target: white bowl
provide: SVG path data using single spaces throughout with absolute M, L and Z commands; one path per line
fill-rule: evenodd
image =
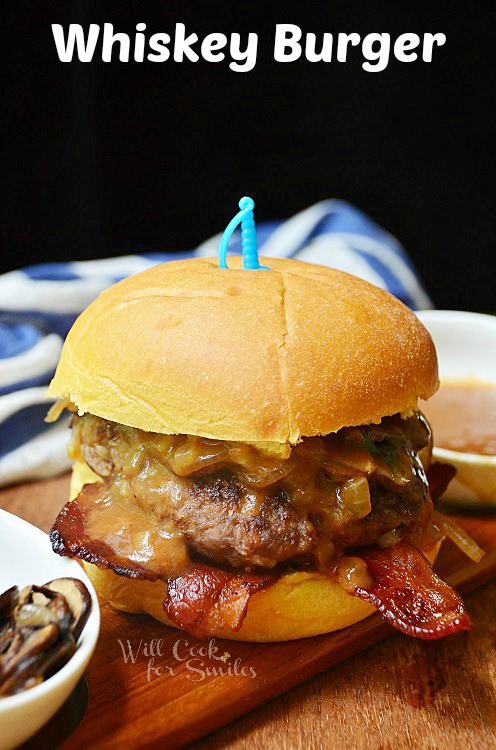
M 429 310 L 416 313 L 432 336 L 438 355 L 440 380 L 476 380 L 496 385 L 496 316 L 458 311 Z M 433 453 L 435 460 L 452 464 L 457 468 L 457 475 L 450 484 L 443 498 L 454 503 L 491 506 L 496 505 L 496 456 L 465 453 L 435 447 Z
M 0 593 L 14 585 L 23 586 L 33 584 L 39 585 L 59 577 L 73 577 L 82 580 L 91 594 L 92 606 L 90 615 L 78 642 L 76 651 L 67 664 L 43 683 L 17 695 L 0 698 L 0 750 L 8 750 L 22 743 L 40 729 L 62 705 L 74 689 L 82 676 L 94 651 L 98 638 L 100 622 L 99 606 L 95 591 L 90 581 L 79 564 L 73 560 L 61 557 L 53 552 L 47 534 L 32 525 L 5 511 L 0 510 Z

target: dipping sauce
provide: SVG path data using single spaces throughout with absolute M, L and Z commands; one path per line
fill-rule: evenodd
M 475 381 L 443 381 L 438 392 L 427 402 L 422 402 L 420 407 L 430 423 L 433 431 L 434 445 L 444 449 L 466 453 L 479 454 L 492 456 L 496 454 L 496 385 Z

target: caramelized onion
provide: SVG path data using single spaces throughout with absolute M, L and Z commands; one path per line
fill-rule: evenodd
M 343 557 L 340 561 L 337 570 L 337 575 L 339 583 L 347 592 L 354 594 L 356 587 L 367 589 L 373 585 L 373 580 L 368 570 L 366 562 L 362 558 L 354 557 Z
M 288 460 L 274 466 L 264 465 L 260 465 L 256 470 L 248 471 L 238 471 L 236 472 L 240 481 L 250 487 L 262 489 L 271 485 L 287 476 L 295 467 L 294 461 Z
M 399 543 L 403 538 L 405 534 L 405 529 L 399 527 L 387 532 L 380 536 L 377 543 L 382 549 L 386 549 Z
M 430 519 L 427 523 L 415 526 L 413 529 L 409 530 L 404 540 L 421 550 L 432 546 L 444 538 L 444 534 L 440 530 Z
M 338 432 L 322 437 L 309 437 L 293 447 L 267 443 L 255 444 L 217 440 L 191 435 L 164 435 L 145 432 L 106 421 L 90 415 L 75 419 L 73 423 L 73 435 L 68 448 L 71 458 L 86 461 L 99 476 L 122 473 L 127 476 L 135 476 L 147 461 L 153 459 L 180 477 L 202 476 L 205 472 L 228 470 L 240 481 L 254 488 L 266 488 L 284 479 L 288 487 L 304 487 L 307 494 L 317 487 L 322 476 L 326 474 L 334 478 L 333 488 L 326 487 L 326 493 L 334 492 L 334 504 L 337 500 L 337 487 L 344 482 L 351 487 L 343 490 L 343 507 L 353 509 L 346 516 L 359 520 L 370 512 L 366 480 L 371 478 L 394 491 L 404 492 L 413 478 L 414 445 L 419 439 L 410 437 L 422 415 L 418 414 L 407 420 L 392 417 L 380 425 L 344 428 Z M 63 408 L 73 408 L 70 402 L 61 402 L 56 405 L 56 412 Z M 109 464 L 108 471 L 101 473 L 102 463 Z M 102 442 L 108 443 L 102 455 Z M 91 455 L 86 448 L 89 444 L 92 449 Z M 353 480 L 360 481 L 355 488 Z
M 72 403 L 67 399 L 57 399 L 50 407 L 44 420 L 47 423 L 52 423 L 57 421 L 61 414 L 65 409 L 75 412 L 77 410 Z
M 467 532 L 452 520 L 437 511 L 432 512 L 432 520 L 439 528 L 442 533 L 446 535 L 450 540 L 454 542 L 461 551 L 474 562 L 479 562 L 485 553 L 467 533 Z
M 205 468 L 221 463 L 227 456 L 228 451 L 226 443 L 218 442 L 208 442 L 200 439 L 198 440 L 188 438 L 185 442 L 176 449 L 172 456 L 170 463 L 170 467 L 175 474 L 179 476 L 188 476 Z
M 364 476 L 347 481 L 339 487 L 339 498 L 342 504 L 344 514 L 351 519 L 355 520 L 359 520 L 367 516 L 372 511 L 368 481 Z

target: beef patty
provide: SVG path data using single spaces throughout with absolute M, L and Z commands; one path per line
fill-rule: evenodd
M 310 562 L 325 565 L 346 548 L 380 542 L 387 546 L 390 533 L 398 541 L 428 519 L 431 509 L 427 480 L 417 453 L 430 441 L 430 430 L 422 415 L 418 412 L 406 420 L 397 415 L 383 419 L 380 425 L 346 428 L 326 437 L 305 438 L 284 457 L 278 457 L 261 446 L 211 440 L 190 436 L 171 436 L 148 433 L 104 420 L 89 414 L 74 418 L 70 451 L 73 458 L 85 461 L 101 479 L 117 505 L 127 504 L 139 509 L 159 528 L 165 524 L 184 536 L 193 551 L 216 562 L 237 568 L 272 567 L 283 561 Z

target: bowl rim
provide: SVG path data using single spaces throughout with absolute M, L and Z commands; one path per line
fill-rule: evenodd
M 70 570 L 65 575 L 69 577 L 79 578 L 87 587 L 91 595 L 92 607 L 89 617 L 83 629 L 75 652 L 64 666 L 42 683 L 16 695 L 0 697 L 0 716 L 39 699 L 45 694 L 57 691 L 73 672 L 77 672 L 91 656 L 98 640 L 100 625 L 100 610 L 97 595 L 91 582 L 81 566 L 74 560 L 67 558 L 60 558 L 65 560 L 64 565 Z M 45 542 L 48 538 L 47 534 L 37 527 L 10 512 L 0 509 L 0 523 L 3 527 L 6 523 L 12 527 L 20 529 Z M 69 575 L 71 567 L 73 572 Z M 32 578 L 37 578 L 35 573 Z
M 422 320 L 423 318 L 437 320 L 435 319 L 441 320 L 444 318 L 463 318 L 467 320 L 470 320 L 475 323 L 478 322 L 484 325 L 487 324 L 496 327 L 496 315 L 492 315 L 487 313 L 482 313 L 469 311 L 446 309 L 439 309 L 420 309 L 415 311 L 415 314 Z
M 461 321 L 480 326 L 488 327 L 496 332 L 496 315 L 469 311 L 437 309 L 428 309 L 415 311 L 422 323 L 431 324 L 447 322 L 451 325 L 457 321 Z M 489 466 L 496 465 L 496 456 L 446 449 L 435 445 L 433 449 L 434 455 L 442 460 L 461 463 Z M 488 385 L 496 386 L 496 376 L 493 378 L 482 377 L 480 382 Z M 457 381 L 463 378 L 457 377 L 450 378 L 449 376 L 442 379 L 445 381 Z

